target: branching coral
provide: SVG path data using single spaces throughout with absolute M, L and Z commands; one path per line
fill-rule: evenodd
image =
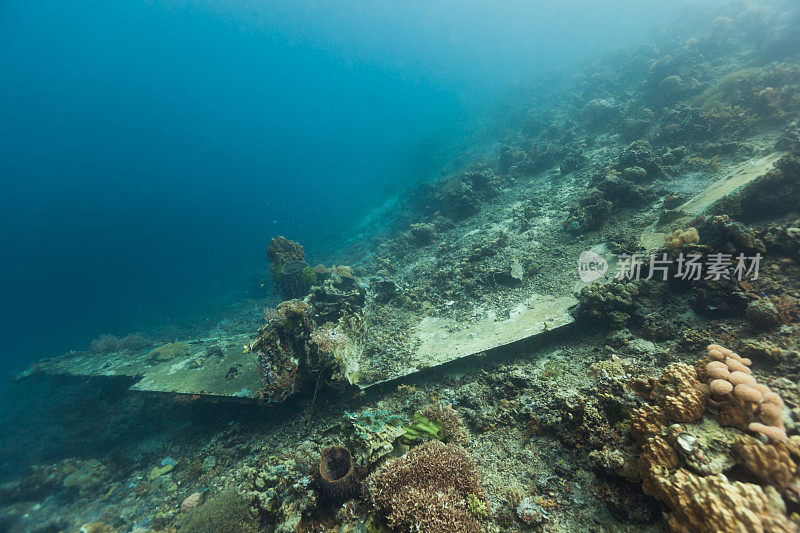
M 368 477 L 365 485 L 369 500 L 375 508 L 385 516 L 390 527 L 407 530 L 411 528 L 424 532 L 479 532 L 482 528 L 470 509 L 478 509 L 484 517 L 486 497 L 478 477 L 476 467 L 472 459 L 463 448 L 454 444 L 445 445 L 438 441 L 431 440 L 414 447 L 404 457 L 389 462 Z

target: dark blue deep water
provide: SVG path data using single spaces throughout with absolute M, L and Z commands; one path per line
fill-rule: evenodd
M 475 136 L 474 125 L 517 86 L 537 73 L 568 73 L 589 57 L 654 35 L 677 11 L 680 3 L 648 0 L 547 2 L 541 1 L 268 2 L 246 1 L 4 1 L 0 5 L 0 281 L 2 294 L 0 371 L 5 375 L 42 357 L 85 346 L 102 332 L 117 334 L 191 321 L 250 295 L 266 274 L 265 246 L 278 233 L 303 242 L 311 259 L 326 259 L 353 236 L 359 221 L 409 184 L 440 174 L 451 150 Z

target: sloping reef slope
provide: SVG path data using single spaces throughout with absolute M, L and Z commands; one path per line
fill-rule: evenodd
M 800 198 L 800 43 L 796 8 L 778 3 L 750 9 L 740 5 L 687 11 L 663 37 L 647 45 L 600 58 L 557 89 L 537 87 L 510 103 L 473 149 L 481 159 L 435 181 L 420 183 L 373 227 L 365 228 L 327 267 L 306 265 L 300 245 L 276 237 L 271 246 L 271 273 L 285 300 L 265 320 L 251 321 L 216 336 L 243 346 L 253 384 L 240 395 L 252 405 L 213 404 L 204 399 L 138 398 L 125 391 L 113 392 L 126 405 L 122 425 L 148 417 L 175 420 L 160 426 L 159 439 L 131 431 L 128 445 L 21 469 L 14 481 L 0 486 L 3 525 L 14 532 L 93 525 L 87 530 L 219 531 L 796 531 L 800 526 Z M 505 327 L 519 332 L 488 344 L 483 342 Z M 238 355 L 223 342 L 225 366 Z M 185 353 L 211 356 L 194 345 Z

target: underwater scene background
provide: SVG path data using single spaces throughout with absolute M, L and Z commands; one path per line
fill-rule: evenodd
M 0 218 L 3 349 L 0 358 L 0 531 L 340 531 L 796 531 L 800 525 L 800 62 L 800 8 L 791 1 L 450 2 L 186 2 L 4 2 L 0 9 Z
M 103 332 L 122 335 L 178 318 L 195 318 L 240 298 L 265 271 L 265 248 L 270 237 L 284 234 L 299 240 L 321 259 L 353 237 L 360 221 L 410 184 L 439 175 L 456 158 L 470 160 L 468 139 L 475 135 L 481 117 L 517 84 L 574 65 L 600 51 L 641 40 L 677 7 L 632 1 L 619 4 L 606 14 L 614 21 L 614 33 L 591 23 L 602 10 L 589 2 L 566 7 L 511 2 L 499 8 L 486 1 L 463 7 L 456 2 L 375 5 L 369 2 L 316 3 L 206 2 L 125 2 L 119 3 L 5 2 L 3 9 L 3 70 L 9 73 L 2 85 L 3 248 L 20 259 L 3 264 L 5 364 L 19 371 L 30 359 L 81 347 Z M 40 324 L 48 323 L 49 334 L 42 336 Z

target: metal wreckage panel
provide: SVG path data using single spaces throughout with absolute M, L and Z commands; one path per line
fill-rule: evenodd
M 207 338 L 187 341 L 188 349 L 185 354 L 166 361 L 153 360 L 150 348 L 132 353 L 122 351 L 109 353 L 72 353 L 39 361 L 18 377 L 23 378 L 39 374 L 85 377 L 110 378 L 120 377 L 135 380 L 130 389 L 140 391 L 250 399 L 255 399 L 259 381 L 258 363 L 255 355 L 243 352 L 243 346 L 251 340 L 249 335 Z M 209 349 L 219 346 L 220 351 Z
M 73 353 L 40 361 L 21 374 L 19 379 L 39 374 L 96 377 L 101 378 L 126 377 L 134 380 L 131 390 L 187 395 L 194 395 L 236 400 L 256 400 L 261 381 L 257 355 L 242 349 L 253 340 L 253 335 L 232 335 L 223 339 L 218 337 L 188 341 L 189 348 L 186 354 L 167 361 L 154 361 L 147 349 L 138 353 Z M 552 338 L 553 333 L 572 324 L 574 320 L 568 310 L 578 303 L 572 296 L 554 296 L 532 295 L 512 309 L 507 318 L 499 319 L 490 312 L 484 320 L 470 324 L 459 323 L 446 318 L 421 316 L 413 331 L 413 351 L 406 361 L 398 361 L 391 372 L 370 380 L 359 373 L 358 368 L 369 364 L 359 350 L 349 351 L 347 366 L 353 370 L 350 374 L 350 382 L 362 389 L 404 378 L 472 356 L 500 350 L 520 342 L 538 338 Z M 747 161 L 717 180 L 705 186 L 677 209 L 678 216 L 667 222 L 653 224 L 642 233 L 641 242 L 645 250 L 663 248 L 668 227 L 684 225 L 698 215 L 715 213 L 715 207 L 723 200 L 769 172 L 784 153 L 776 152 L 767 156 Z M 682 183 L 689 190 L 696 189 L 690 178 L 685 178 Z M 219 345 L 223 354 L 208 352 L 212 345 Z
M 550 335 L 554 332 L 572 324 L 574 319 L 568 310 L 579 302 L 572 296 L 555 297 L 534 294 L 511 309 L 508 318 L 501 319 L 491 312 L 485 319 L 469 324 L 464 324 L 451 319 L 425 315 L 414 327 L 412 345 L 416 347 L 410 356 L 390 373 L 368 382 L 357 380 L 354 384 L 364 389 L 380 384 L 394 381 L 477 355 L 481 355 L 515 345 L 520 342 Z M 360 364 L 356 358 L 355 365 Z
M 116 353 L 73 353 L 40 361 L 24 372 L 20 378 L 41 374 L 105 378 L 126 377 L 135 381 L 130 389 L 139 391 L 203 396 L 241 400 L 256 400 L 261 381 L 257 354 L 242 349 L 253 339 L 248 334 L 235 337 L 188 340 L 189 348 L 186 354 L 166 361 L 154 361 L 148 349 L 134 354 Z M 464 325 L 451 320 L 426 316 L 421 318 L 413 333 L 417 347 L 408 360 L 398 364 L 394 373 L 381 376 L 379 380 L 371 381 L 355 378 L 352 383 L 362 389 L 415 374 L 462 358 L 492 350 L 559 329 L 574 322 L 568 309 L 577 303 L 573 297 L 552 297 L 535 295 L 515 307 L 508 318 L 501 320 L 490 317 L 474 324 Z M 358 350 L 349 354 L 348 365 L 356 368 L 365 362 L 358 360 L 363 356 Z M 221 346 L 223 356 L 208 353 L 213 345 Z
M 646 249 L 652 251 L 663 247 L 667 233 L 666 226 L 675 227 L 689 222 L 699 215 L 708 214 L 715 214 L 715 208 L 720 201 L 739 191 L 744 187 L 769 172 L 773 166 L 787 152 L 775 152 L 765 156 L 749 160 L 739 165 L 719 179 L 707 185 L 699 192 L 677 208 L 676 212 L 684 212 L 676 218 L 665 222 L 657 222 L 648 227 L 640 237 L 640 243 Z

